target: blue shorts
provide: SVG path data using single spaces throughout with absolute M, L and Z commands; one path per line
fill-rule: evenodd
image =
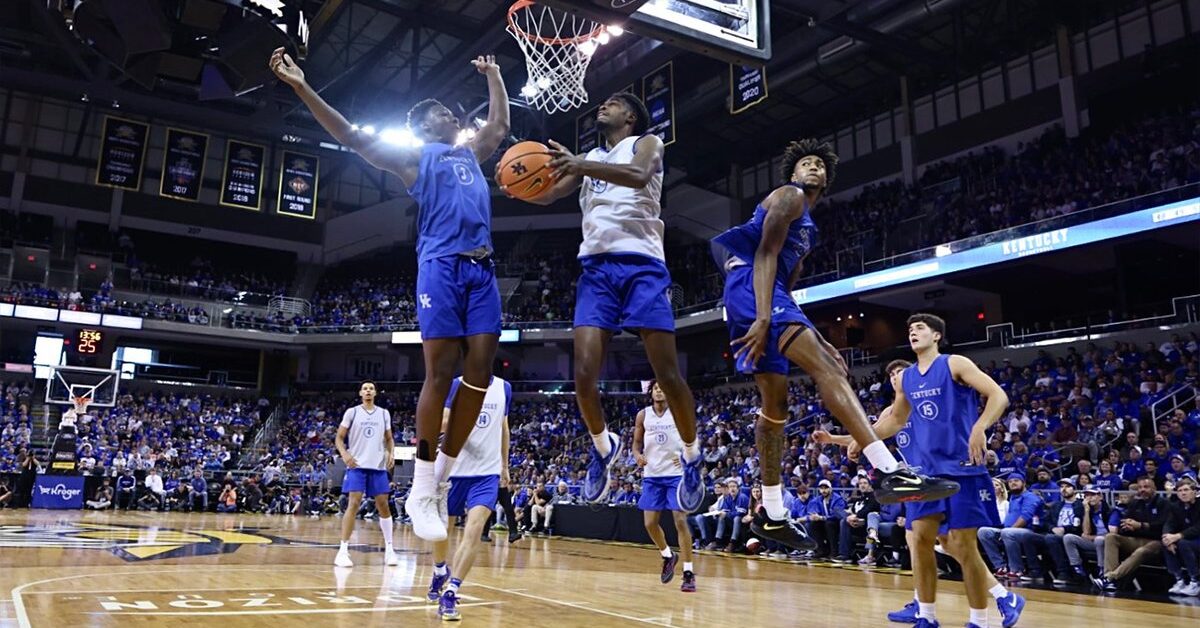
M 669 477 L 647 477 L 642 480 L 642 492 L 637 504 L 638 508 L 644 511 L 682 511 L 677 498 L 677 487 L 681 480 L 681 476 L 673 476 Z
M 615 253 L 595 255 L 579 258 L 582 269 L 577 285 L 574 327 L 591 326 L 615 332 L 625 329 L 634 330 L 646 329 L 675 332 L 675 322 L 670 297 L 672 282 L 664 261 L 643 255 Z
M 416 285 L 416 311 L 422 339 L 459 338 L 482 334 L 501 334 L 501 302 L 492 259 L 476 260 L 462 256 L 454 255 L 427 260 L 419 264 Z
M 745 374 L 768 373 L 788 374 L 790 362 L 778 349 L 779 336 L 791 325 L 800 325 L 815 329 L 814 325 L 802 311 L 780 282 L 776 282 L 772 302 L 771 328 L 765 353 L 754 368 L 740 359 L 737 367 L 738 371 Z M 732 268 L 726 277 L 724 292 L 724 306 L 731 341 L 743 337 L 757 317 L 753 280 L 753 266 L 748 264 Z
M 390 475 L 386 470 L 355 468 L 347 469 L 342 481 L 342 493 L 362 492 L 369 499 L 381 494 L 390 494 Z
M 450 477 L 451 486 L 448 497 L 447 511 L 450 516 L 461 517 L 466 516 L 471 509 L 477 506 L 483 506 L 494 511 L 499 498 L 499 475 L 490 475 L 486 476 L 462 477 Z
M 944 515 L 939 534 L 947 530 L 968 529 L 984 527 L 1001 527 L 992 480 L 988 474 L 966 476 L 940 476 L 960 483 L 961 488 L 959 492 L 948 498 L 931 502 L 910 502 L 905 504 L 906 529 L 911 530 L 911 521 L 937 515 Z

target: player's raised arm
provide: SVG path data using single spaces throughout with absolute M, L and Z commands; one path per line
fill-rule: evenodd
M 979 369 L 971 359 L 958 355 L 951 355 L 948 360 L 951 373 L 954 378 L 975 390 L 987 400 L 984 408 L 972 429 L 970 443 L 971 463 L 980 465 L 985 463 L 986 447 L 986 430 L 999 420 L 1009 403 L 1008 395 L 991 377 Z
M 778 257 L 787 238 L 789 226 L 796 219 L 803 215 L 805 208 L 805 199 L 801 190 L 790 185 L 775 190 L 761 203 L 766 212 L 763 224 L 761 239 L 757 248 L 753 264 L 756 319 L 746 334 L 730 343 L 738 347 L 734 359 L 740 362 L 743 358 L 753 367 L 765 352 L 768 340 L 773 297 L 778 265 Z
M 573 155 L 562 145 L 550 139 L 552 158 L 549 167 L 559 176 L 584 176 L 605 181 L 621 186 L 640 189 L 646 187 L 661 169 L 664 147 L 662 140 L 657 135 L 644 135 L 635 142 L 633 161 L 628 164 L 611 164 L 600 161 L 592 161 Z
M 478 56 L 472 63 L 479 72 L 487 77 L 489 96 L 489 106 L 487 122 L 479 130 L 471 142 L 471 147 L 477 159 L 481 162 L 486 160 L 493 154 L 508 135 L 510 128 L 510 113 L 508 97 L 499 66 L 496 62 L 494 55 Z
M 419 160 L 419 149 L 387 145 L 375 136 L 356 128 L 331 106 L 306 82 L 303 72 L 281 46 L 273 52 L 268 65 L 280 80 L 292 87 L 295 92 L 321 126 L 339 143 L 352 149 L 375 167 L 400 175 L 404 165 L 408 163 L 416 164 Z

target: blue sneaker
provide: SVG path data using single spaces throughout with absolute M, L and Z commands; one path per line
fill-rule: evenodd
M 690 514 L 699 510 L 703 502 L 705 495 L 702 466 L 704 460 L 703 456 L 699 456 L 691 463 L 687 462 L 681 452 L 680 459 L 683 471 L 681 479 L 677 485 L 676 490 L 677 501 L 681 509 L 686 513 Z
M 969 622 L 966 626 L 966 628 L 985 628 L 973 623 Z
M 611 481 L 611 469 L 621 452 L 621 440 L 614 435 L 610 434 L 611 451 L 608 457 L 601 457 L 597 449 L 593 446 L 591 450 L 591 458 L 589 462 L 583 488 L 583 496 L 586 501 L 592 503 L 603 502 L 609 494 Z
M 918 604 L 916 600 L 912 600 L 907 604 L 901 610 L 888 613 L 887 617 L 889 621 L 899 623 L 906 623 L 915 624 L 918 620 Z
M 446 573 L 440 576 L 435 574 L 432 580 L 427 596 L 427 600 L 431 603 L 438 603 L 442 593 L 442 590 L 450 580 L 451 574 L 449 567 L 447 567 Z
M 439 618 L 443 621 L 458 621 L 462 618 L 457 608 L 457 596 L 452 590 L 448 590 L 440 597 L 438 613 Z
M 1004 598 L 997 600 L 997 605 L 1002 617 L 1002 624 L 1003 628 L 1010 628 L 1017 623 L 1027 601 L 1021 596 L 1012 591 Z
M 940 623 L 935 621 L 931 622 L 929 620 L 922 618 L 918 618 L 915 624 L 916 628 L 940 628 Z

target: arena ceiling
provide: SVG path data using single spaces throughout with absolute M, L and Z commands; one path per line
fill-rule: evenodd
M 605 46 L 594 60 L 588 84 L 594 95 L 617 89 L 668 58 L 686 54 L 686 62 L 675 63 L 679 142 L 668 158 L 692 177 L 725 177 L 730 159 L 711 160 L 718 153 L 749 166 L 779 149 L 780 137 L 827 133 L 899 105 L 899 76 L 907 76 L 909 93 L 915 97 L 1052 42 L 1056 23 L 1075 31 L 1140 6 L 1143 2 L 1100 0 L 771 0 L 774 55 L 768 66 L 769 98 L 746 114 L 731 117 L 726 110 L 725 63 L 662 47 L 636 59 L 618 49 L 637 50 L 638 36 L 627 33 L 620 46 Z M 525 80 L 524 62 L 505 28 L 506 0 L 304 0 L 303 8 L 310 21 L 310 46 L 304 66 L 311 84 L 352 120 L 401 119 L 410 104 L 423 97 L 439 97 L 466 114 L 486 103 L 486 88 L 467 61 L 479 53 L 496 52 L 512 94 Z M 215 129 L 320 135 L 316 124 L 288 89 L 273 84 L 232 99 L 198 102 L 194 87 L 161 82 L 151 91 L 128 80 L 63 28 L 61 19 L 46 8 L 47 0 L 14 0 L 16 11 L 0 27 L 0 85 L 62 97 L 79 97 L 84 91 L 122 101 L 130 111 L 166 119 L 189 112 L 195 117 L 205 115 Z M 514 108 L 514 132 L 527 136 L 552 135 L 569 137 L 575 125 L 572 113 L 547 120 L 540 113 Z

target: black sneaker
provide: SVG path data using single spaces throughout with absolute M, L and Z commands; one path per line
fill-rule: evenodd
M 760 509 L 756 514 L 751 525 L 752 531 L 761 539 L 769 539 L 791 548 L 802 551 L 810 551 L 816 549 L 817 543 L 811 539 L 803 529 L 787 519 L 779 521 L 771 519 L 767 516 L 764 509 Z
M 674 570 L 677 565 L 679 559 L 679 555 L 672 551 L 671 557 L 663 557 L 662 569 L 660 577 L 661 582 L 665 584 L 671 582 L 674 576 Z
M 880 504 L 911 502 L 925 502 L 941 500 L 956 494 L 960 489 L 960 485 L 954 481 L 917 474 L 905 465 L 890 473 L 878 471 L 874 487 L 875 497 Z
M 509 544 L 515 543 L 521 540 L 525 535 L 519 530 L 511 532 L 508 536 L 508 540 Z

